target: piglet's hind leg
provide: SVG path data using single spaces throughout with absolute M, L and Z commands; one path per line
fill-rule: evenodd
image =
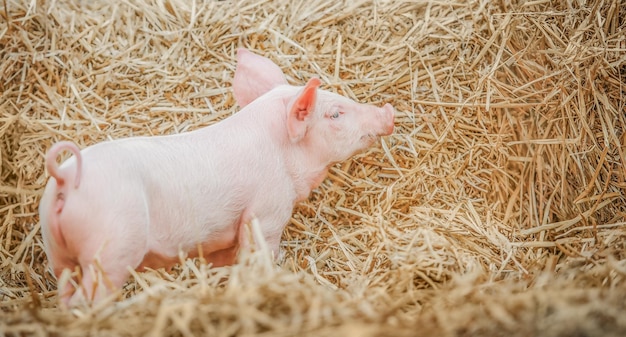
M 79 286 L 79 289 L 75 292 L 70 301 L 71 306 L 85 300 L 89 303 L 97 303 L 113 293 L 115 291 L 122 288 L 130 275 L 128 268 L 136 268 L 140 263 L 143 257 L 139 251 L 130 251 L 119 249 L 119 246 L 109 246 L 107 250 L 102 251 L 98 258 L 85 259 L 81 261 L 81 269 L 82 275 Z
M 82 303 L 90 304 L 97 303 L 113 293 L 116 290 L 121 288 L 124 284 L 130 273 L 125 269 L 121 271 L 117 270 L 114 272 L 104 270 L 102 266 L 98 263 L 91 263 L 89 264 L 81 265 L 81 274 L 79 286 L 69 300 L 69 306 L 76 306 Z

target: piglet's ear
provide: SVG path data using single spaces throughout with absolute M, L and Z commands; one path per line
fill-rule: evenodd
M 320 86 L 321 82 L 318 78 L 311 78 L 304 87 L 293 100 L 291 104 L 288 107 L 287 127 L 289 136 L 292 142 L 296 142 L 302 139 L 306 133 L 307 121 L 311 114 L 313 113 L 317 96 L 317 88 Z
M 280 68 L 269 59 L 253 53 L 243 48 L 237 49 L 237 65 L 233 81 L 233 88 L 234 96 L 239 106 L 243 108 L 255 99 L 268 92 L 275 87 L 280 85 L 287 84 L 285 77 Z

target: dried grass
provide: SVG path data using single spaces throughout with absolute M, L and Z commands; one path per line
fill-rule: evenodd
M 0 4 L 0 295 L 0 332 L 9 335 L 176 335 L 344 335 L 348 336 L 459 335 L 593 335 L 620 336 L 626 334 L 626 2 L 614 1 L 438 1 L 203 1 L 112 2 L 100 0 L 69 2 L 3 0 Z M 398 110 L 395 134 L 382 140 L 382 145 L 332 168 L 328 180 L 297 208 L 283 236 L 284 258 L 275 266 L 262 249 L 244 257 L 240 265 L 211 269 L 198 261 L 184 261 L 171 275 L 158 270 L 135 275 L 123 292 L 121 301 L 68 311 L 56 307 L 56 281 L 46 269 L 36 209 L 46 179 L 42 156 L 53 142 L 69 138 L 84 147 L 102 141 L 129 136 L 179 133 L 213 123 L 237 111 L 230 90 L 237 46 L 245 46 L 278 62 L 292 83 L 302 83 L 310 76 L 320 76 L 326 88 L 364 102 L 392 102 Z

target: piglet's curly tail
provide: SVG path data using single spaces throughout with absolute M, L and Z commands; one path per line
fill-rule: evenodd
M 80 153 L 80 149 L 73 143 L 69 141 L 62 141 L 53 145 L 48 152 L 45 158 L 45 162 L 46 168 L 51 176 L 54 177 L 58 185 L 60 186 L 64 184 L 65 180 L 62 176 L 59 170 L 59 167 L 56 161 L 58 154 L 64 150 L 70 151 L 76 158 L 76 176 L 74 182 L 74 188 L 78 188 L 80 181 L 82 166 L 82 157 Z

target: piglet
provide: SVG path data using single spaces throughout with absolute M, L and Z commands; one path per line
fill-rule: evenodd
M 319 89 L 320 79 L 312 78 L 303 86 L 289 86 L 280 68 L 268 59 L 239 48 L 233 87 L 235 99 L 242 108 L 239 112 L 211 126 L 177 135 L 127 138 L 100 143 L 81 150 L 73 143 L 65 141 L 55 144 L 46 155 L 45 164 L 50 176 L 39 206 L 43 243 L 54 275 L 59 279 L 64 269 L 81 270 L 78 290 L 69 284 L 58 292 L 61 300 L 71 306 L 83 300 L 96 301 L 124 284 L 132 269 L 171 267 L 179 260 L 179 251 L 194 257 L 200 254 L 215 267 L 235 263 L 239 248 L 247 244 L 241 227 L 255 218 L 259 221 L 264 238 L 277 257 L 281 235 L 291 216 L 295 203 L 305 199 L 324 179 L 330 166 L 368 147 L 381 136 L 391 134 L 394 127 L 394 108 L 389 104 L 379 107 L 358 103 L 336 94 Z M 66 149 L 74 154 L 59 167 L 56 162 L 57 155 Z M 93 270 L 102 272 L 103 280 L 97 281 Z

